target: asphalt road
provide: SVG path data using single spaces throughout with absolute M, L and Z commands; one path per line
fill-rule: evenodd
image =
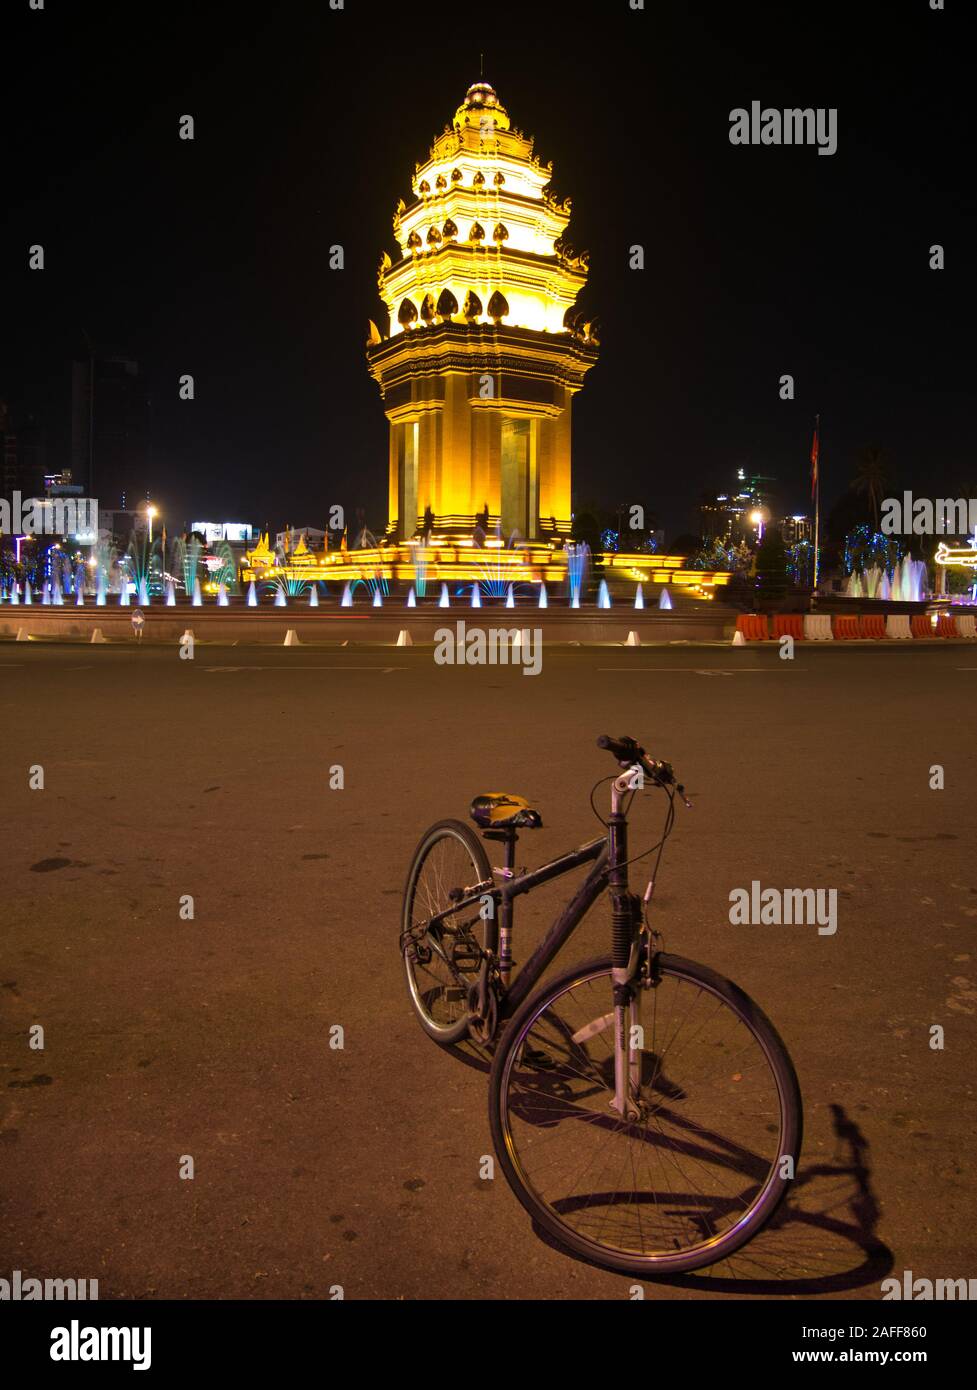
M 977 1276 L 973 1179 L 977 884 L 973 845 L 977 651 L 963 645 L 803 648 L 790 663 L 771 650 L 713 647 L 548 649 L 538 677 L 501 667 L 436 667 L 430 649 L 198 647 L 192 663 L 171 647 L 0 644 L 0 913 L 0 1274 L 99 1278 L 101 1297 L 326 1297 L 337 1283 L 349 1298 L 627 1298 L 632 1281 L 572 1260 L 541 1239 L 501 1178 L 480 1180 L 480 1158 L 490 1152 L 484 1062 L 471 1047 L 453 1055 L 428 1042 L 410 1012 L 396 947 L 403 879 L 416 841 L 430 821 L 464 814 L 477 791 L 517 790 L 541 808 L 546 827 L 521 841 L 524 862 L 535 863 L 596 834 L 587 793 L 612 764 L 593 744 L 599 732 L 631 733 L 674 763 L 696 807 L 680 815 L 657 892 L 657 919 L 670 948 L 733 977 L 771 1015 L 796 1060 L 807 1125 L 799 1180 L 782 1221 L 722 1267 L 646 1289 L 648 1297 L 875 1297 L 888 1273 L 935 1279 Z M 773 886 L 837 888 L 839 928 L 730 925 L 729 892 L 756 879 Z M 524 959 L 562 898 L 557 884 L 520 903 L 515 957 Z M 582 957 L 607 948 L 608 923 L 597 909 L 567 950 Z M 658 830 L 659 810 L 651 802 L 635 822 L 634 843 Z M 931 765 L 945 768 L 945 790 L 930 789 Z M 181 1155 L 193 1155 L 195 1178 L 180 1180 Z M 44 1051 L 28 1047 L 34 1024 L 44 1026 Z M 932 1025 L 946 1029 L 943 1051 L 929 1046 Z M 180 920 L 183 894 L 194 896 L 194 920 Z M 346 786 L 330 789 L 330 767 L 340 764 Z M 43 767 L 43 790 L 28 785 L 34 766 Z

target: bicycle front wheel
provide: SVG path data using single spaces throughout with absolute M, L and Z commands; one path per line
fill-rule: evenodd
M 616 1271 L 650 1277 L 678 1274 L 716 1263 L 750 1240 L 775 1213 L 796 1171 L 802 1135 L 801 1099 L 794 1069 L 781 1039 L 760 1009 L 736 985 L 707 968 L 676 956 L 657 956 L 656 982 L 642 989 L 628 1028 L 636 1026 L 636 1117 L 625 1119 L 615 1109 L 613 998 L 610 959 L 597 959 L 567 970 L 522 1005 L 509 1023 L 493 1061 L 489 1091 L 490 1121 L 497 1157 L 518 1199 L 537 1223 L 569 1251 Z

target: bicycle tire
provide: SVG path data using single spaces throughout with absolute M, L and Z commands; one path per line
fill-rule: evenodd
M 414 896 L 417 890 L 419 876 L 431 852 L 438 843 L 450 839 L 461 844 L 470 856 L 477 883 L 491 880 L 491 869 L 482 841 L 465 823 L 454 819 L 445 819 L 434 824 L 423 835 L 412 858 L 404 893 L 401 924 L 402 938 L 402 958 L 407 980 L 408 992 L 414 1013 L 425 1032 L 435 1041 L 446 1045 L 458 1042 L 468 1034 L 468 1008 L 459 1020 L 448 1025 L 440 1025 L 424 1007 L 412 968 L 404 935 L 411 925 Z M 485 947 L 485 928 L 483 923 L 480 945 Z
M 584 1237 L 538 1196 L 521 1171 L 508 1117 L 508 1097 L 513 1068 L 523 1041 L 535 1022 L 555 1000 L 566 994 L 570 986 L 608 975 L 607 999 L 611 1000 L 611 958 L 602 956 L 568 968 L 523 1002 L 507 1025 L 494 1056 L 489 1085 L 489 1118 L 496 1155 L 513 1192 L 534 1221 L 562 1247 L 583 1258 L 617 1272 L 652 1278 L 676 1275 L 717 1263 L 747 1243 L 771 1220 L 793 1180 L 773 1170 L 746 1216 L 719 1237 L 683 1251 L 662 1252 L 649 1256 L 612 1249 Z M 801 1095 L 794 1068 L 783 1042 L 765 1014 L 740 988 L 708 967 L 663 952 L 655 962 L 660 973 L 697 985 L 724 1003 L 756 1039 L 770 1067 L 780 1100 L 782 1121 L 778 1147 L 780 1154 L 793 1157 L 793 1174 L 797 1173 L 803 1128 Z

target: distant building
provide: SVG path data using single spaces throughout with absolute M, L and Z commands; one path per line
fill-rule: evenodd
M 814 535 L 814 524 L 813 519 L 805 515 L 794 515 L 780 519 L 778 525 L 785 545 L 792 545 L 802 541 L 813 541 Z
M 75 361 L 72 367 L 71 470 L 75 478 L 83 481 L 90 495 L 98 497 L 106 507 L 124 506 L 123 498 L 127 496 L 131 502 L 148 495 L 150 484 L 150 401 L 137 362 L 121 356 L 108 356 L 94 353 L 82 361 Z
M 233 545 L 253 544 L 258 538 L 258 529 L 248 523 L 227 521 L 223 522 L 193 521 L 188 530 L 199 535 L 209 544 L 215 544 L 223 540 Z
M 769 494 L 763 485 L 775 480 L 758 475 L 746 475 L 744 469 L 738 469 L 735 490 L 705 496 L 700 505 L 700 529 L 702 538 L 706 543 L 718 540 L 726 544 L 752 543 L 760 536 L 769 519 Z
M 42 486 L 45 455 L 42 431 L 33 417 L 16 413 L 5 400 L 0 399 L 0 496 L 11 499 L 16 491 L 26 495 L 39 492 Z
M 105 538 L 126 546 L 133 535 L 145 532 L 148 533 L 149 519 L 146 509 L 135 509 L 99 507 L 99 530 Z
M 281 550 L 290 551 L 294 550 L 298 544 L 299 540 L 304 538 L 307 548 L 311 550 L 326 550 L 326 541 L 327 531 L 312 527 L 293 527 L 276 535 L 276 548 Z

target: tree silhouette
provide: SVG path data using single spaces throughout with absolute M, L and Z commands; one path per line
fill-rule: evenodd
M 856 461 L 856 468 L 850 485 L 852 491 L 867 496 L 876 531 L 879 527 L 880 505 L 887 486 L 887 479 L 882 450 L 878 447 L 866 446 L 859 451 Z

